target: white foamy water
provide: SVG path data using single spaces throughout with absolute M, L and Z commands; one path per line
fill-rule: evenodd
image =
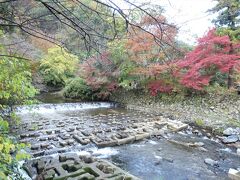
M 107 158 L 111 156 L 115 155 L 119 153 L 116 149 L 108 147 L 104 148 L 100 148 L 102 149 L 95 148 L 91 148 L 92 154 L 92 155 L 97 157 L 100 158 Z
M 151 140 L 147 141 L 147 142 L 153 145 L 156 145 L 158 143 L 156 141 Z
M 53 113 L 59 111 L 71 111 L 82 110 L 91 109 L 104 108 L 108 108 L 113 107 L 116 105 L 113 103 L 101 102 L 97 102 L 95 103 L 71 103 L 53 104 L 44 104 L 34 105 L 22 106 L 16 107 L 16 112 L 17 114 L 36 113 L 44 114 L 49 113 Z

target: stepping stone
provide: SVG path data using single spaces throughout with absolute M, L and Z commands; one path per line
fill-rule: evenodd
M 85 138 L 83 138 L 77 135 L 73 135 L 73 138 L 79 143 L 83 145 L 86 145 L 90 143 L 90 140 Z
M 32 145 L 31 146 L 31 150 L 37 150 L 41 147 L 40 146 L 39 144 L 34 144 Z
M 240 171 L 230 168 L 228 173 L 228 177 L 232 180 L 239 180 L 240 178 Z
M 234 143 L 238 141 L 239 137 L 238 139 L 238 135 L 233 135 L 223 138 L 222 142 L 226 144 L 230 143 Z

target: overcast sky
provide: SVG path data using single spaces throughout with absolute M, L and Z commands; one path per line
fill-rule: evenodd
M 169 21 L 175 23 L 180 29 L 179 35 L 178 39 L 193 44 L 197 37 L 199 37 L 203 36 L 206 31 L 214 25 L 211 22 L 214 16 L 206 12 L 207 10 L 212 8 L 216 3 L 216 1 L 210 0 L 135 0 L 135 2 L 148 2 L 150 1 L 155 4 L 162 5 L 166 11 L 165 14 Z M 127 7 L 125 6 L 122 0 L 113 0 L 119 5 L 123 7 Z M 129 1 L 133 2 L 132 0 Z

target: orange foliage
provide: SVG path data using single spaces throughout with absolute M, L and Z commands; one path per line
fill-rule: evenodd
M 129 30 L 128 36 L 128 40 L 126 44 L 126 46 L 129 51 L 130 59 L 139 63 L 147 63 L 147 61 L 157 60 L 156 59 L 161 60 L 165 58 L 165 57 L 164 53 L 160 47 L 156 42 L 156 37 L 161 40 L 161 44 L 170 46 L 173 44 L 177 31 L 175 27 L 170 25 L 165 25 L 166 23 L 166 18 L 160 15 L 155 17 L 156 20 L 148 16 L 143 17 L 139 24 L 138 24 L 142 29 L 136 27 Z M 152 33 L 152 34 L 145 32 L 148 31 Z
M 37 47 L 37 48 L 42 50 L 43 51 L 47 53 L 48 49 L 53 47 L 56 45 L 52 43 L 51 42 L 44 39 L 39 38 L 37 37 L 31 36 L 29 37 L 30 39 L 32 44 Z M 47 37 L 43 37 L 41 38 L 45 38 Z M 39 35 L 38 35 L 38 36 L 42 37 Z

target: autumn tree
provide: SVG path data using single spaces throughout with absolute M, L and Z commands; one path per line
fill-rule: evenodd
M 180 83 L 184 85 L 185 87 L 194 89 L 198 90 L 202 90 L 205 86 L 209 85 L 209 83 L 215 74 L 218 72 L 229 74 L 231 69 L 239 65 L 240 55 L 238 54 L 240 46 L 240 44 L 233 44 L 228 35 L 220 36 L 216 33 L 216 29 L 213 29 L 208 32 L 206 36 L 198 40 L 198 44 L 194 50 L 187 54 L 183 60 L 178 61 L 175 66 L 180 70 L 174 74 L 180 78 Z
M 165 60 L 168 58 L 169 54 L 167 54 L 167 48 L 171 48 L 174 44 L 177 31 L 175 26 L 173 25 L 168 24 L 166 19 L 163 15 L 159 15 L 154 17 L 158 20 L 157 21 L 153 21 L 152 19 L 147 16 L 143 16 L 140 21 L 138 25 L 138 26 L 142 27 L 142 29 L 134 28 L 130 28 L 127 39 L 128 39 L 126 46 L 129 51 L 128 51 L 131 59 L 136 62 L 140 64 L 144 64 L 146 65 L 152 62 L 157 62 Z M 161 46 L 158 46 L 158 41 L 157 43 L 155 37 L 157 37 L 162 40 L 161 41 Z M 159 24 L 166 24 L 166 25 L 159 28 Z M 147 30 L 151 32 L 151 34 L 150 34 L 146 32 Z M 160 30 L 162 29 L 163 31 Z
M 113 91 L 117 88 L 118 84 L 117 80 L 119 73 L 119 69 L 111 58 L 111 53 L 109 52 L 104 52 L 100 54 L 98 54 L 88 59 L 81 64 L 80 65 L 79 72 L 78 76 L 79 76 L 84 79 L 86 84 L 90 87 L 93 92 L 93 93 L 96 98 L 94 99 L 107 99 L 111 93 Z
M 217 2 L 216 6 L 209 11 L 217 14 L 218 12 L 218 16 L 213 21 L 218 28 L 218 33 L 221 35 L 228 35 L 231 41 L 239 42 L 240 40 L 240 27 L 239 29 L 240 23 L 240 10 L 239 12 L 240 6 L 240 1 L 238 0 L 216 0 Z M 233 85 L 233 69 L 229 69 L 228 78 L 228 88 L 232 87 Z M 230 54 L 234 53 L 234 50 L 233 45 L 230 45 L 231 50 L 229 52 Z

